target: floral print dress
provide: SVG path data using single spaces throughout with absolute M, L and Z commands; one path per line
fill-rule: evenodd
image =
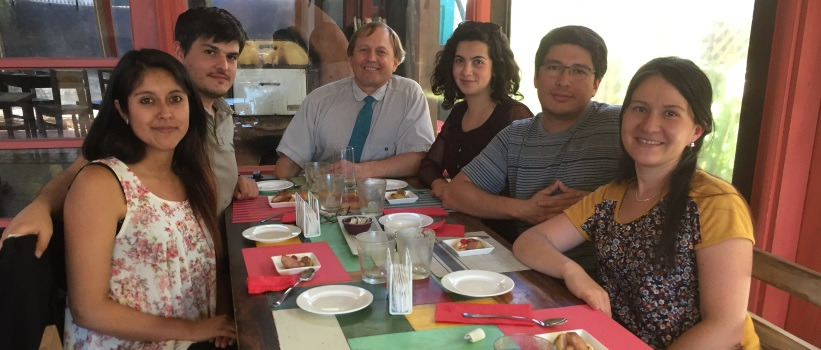
M 145 313 L 165 317 L 192 320 L 201 320 L 214 315 L 216 307 L 216 267 L 214 246 L 209 232 L 200 221 L 196 219 L 188 201 L 177 202 L 164 200 L 151 193 L 125 164 L 115 158 L 108 158 L 94 162 L 105 165 L 116 174 L 121 184 L 126 201 L 127 211 L 114 242 L 108 295 L 113 301 Z M 92 348 L 97 349 L 174 349 L 178 342 L 172 340 L 159 342 L 127 341 L 77 326 L 68 307 L 65 318 L 64 345 L 66 349 Z
M 653 206 L 645 213 L 632 221 L 624 222 L 619 219 L 620 204 L 628 187 L 626 183 L 612 183 L 600 188 L 569 208 L 565 212 L 583 236 L 594 243 L 596 250 L 596 281 L 609 293 L 613 318 L 653 348 L 661 349 L 666 348 L 685 332 L 701 321 L 698 271 L 696 257 L 696 250 L 734 238 L 744 238 L 754 242 L 752 222 L 744 200 L 731 185 L 702 171 L 697 171 L 694 175 L 675 247 L 674 266 L 670 270 L 656 262 L 655 253 L 664 224 L 663 200 Z M 747 315 L 743 338 L 738 340 L 745 349 L 757 348 L 758 342 L 751 320 Z

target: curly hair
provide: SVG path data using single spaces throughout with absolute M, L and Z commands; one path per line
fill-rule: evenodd
M 458 87 L 453 76 L 453 64 L 458 44 L 463 41 L 478 41 L 487 45 L 490 58 L 492 62 L 491 97 L 494 101 L 499 102 L 512 99 L 511 95 L 521 99 L 522 95 L 518 91 L 520 84 L 521 76 L 519 67 L 515 60 L 507 38 L 501 31 L 498 25 L 492 23 L 465 21 L 458 26 L 446 43 L 442 51 L 438 52 L 436 56 L 436 64 L 431 79 L 431 88 L 435 95 L 444 95 L 443 108 L 448 109 L 452 108 L 456 101 L 464 97 L 463 92 Z

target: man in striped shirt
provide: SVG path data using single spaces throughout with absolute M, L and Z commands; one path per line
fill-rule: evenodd
M 498 134 L 484 150 L 455 177 L 445 191 L 443 202 L 446 207 L 482 218 L 495 219 L 512 219 L 516 221 L 517 232 L 498 232 L 511 242 L 527 228 L 555 216 L 590 192 L 614 179 L 621 155 L 618 116 L 621 106 L 611 106 L 590 100 L 595 94 L 607 67 L 607 48 L 602 38 L 590 29 L 579 26 L 567 26 L 554 29 L 544 36 L 535 57 L 536 72 L 534 80 L 542 110 L 535 118 L 516 121 Z M 588 270 L 593 268 L 593 247 L 586 243 L 566 253 Z M 506 188 L 510 197 L 500 195 Z

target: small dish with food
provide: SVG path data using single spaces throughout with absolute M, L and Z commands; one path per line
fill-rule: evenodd
M 460 257 L 478 255 L 490 253 L 495 248 L 482 238 L 467 237 L 461 238 L 444 240 L 443 243 L 459 255 Z
M 395 191 L 389 191 L 384 194 L 388 203 L 393 205 L 400 204 L 407 204 L 416 202 L 420 198 L 412 192 L 403 189 L 399 189 Z
M 370 229 L 373 222 L 373 218 L 366 216 L 350 216 L 342 219 L 342 223 L 346 232 L 349 234 L 354 235 L 364 232 Z
M 281 275 L 296 275 L 309 268 L 314 268 L 315 270 L 319 270 L 321 266 L 314 253 L 310 252 L 299 253 L 276 256 L 271 257 L 277 271 Z
M 277 208 L 294 207 L 295 205 L 295 197 L 291 191 L 283 191 L 276 195 L 272 196 L 268 196 L 268 202 L 269 206 L 273 208 Z

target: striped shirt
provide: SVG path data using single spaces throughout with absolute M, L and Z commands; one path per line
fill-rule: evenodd
M 621 107 L 591 101 L 579 119 L 570 129 L 556 133 L 547 132 L 543 127 L 541 113 L 530 119 L 518 120 L 500 132 L 476 158 L 463 169 L 466 176 L 480 188 L 490 193 L 499 194 L 508 184 L 511 198 L 527 199 L 540 190 L 560 180 L 569 187 L 588 191 L 592 191 L 614 179 L 617 173 L 618 163 L 621 156 L 618 116 Z M 529 226 L 517 221 L 519 232 L 523 232 Z

